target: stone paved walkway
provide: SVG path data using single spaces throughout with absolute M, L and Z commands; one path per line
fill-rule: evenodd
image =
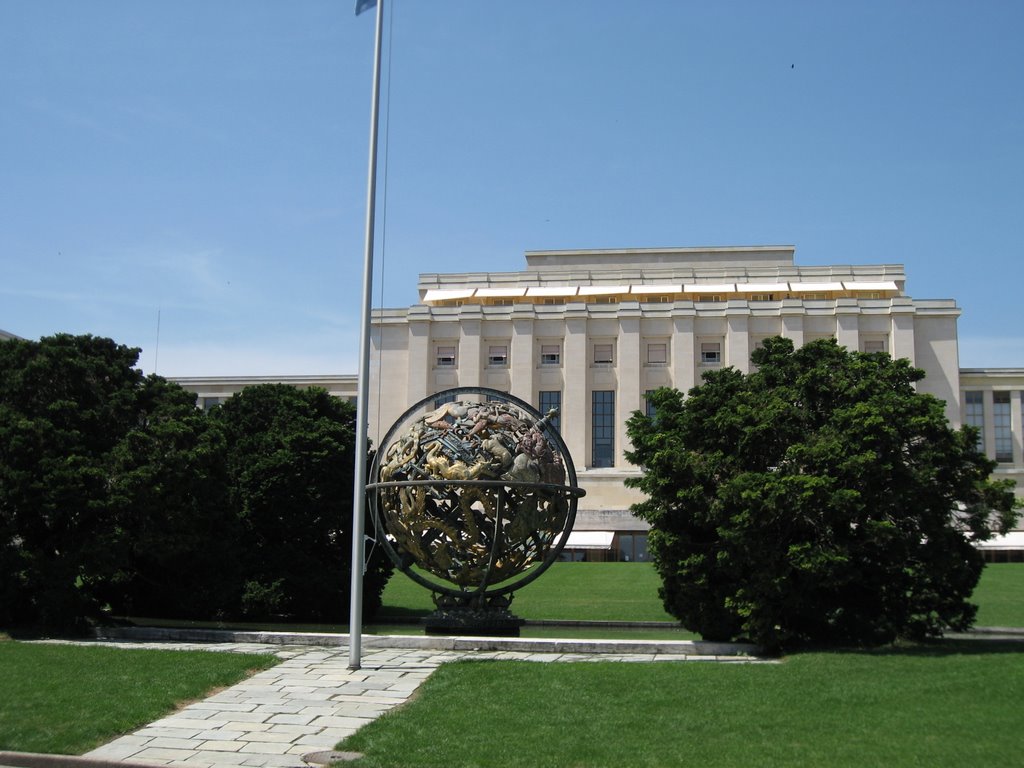
M 103 644 L 127 647 L 262 653 L 272 653 L 283 659 L 280 664 L 88 753 L 85 757 L 107 761 L 194 768 L 218 766 L 250 766 L 254 768 L 307 768 L 302 756 L 332 750 L 339 741 L 390 709 L 404 702 L 440 664 L 462 658 L 526 660 L 540 662 L 573 661 L 649 662 L 654 661 L 715 661 L 737 663 L 763 663 L 754 657 L 658 653 L 561 653 L 500 650 L 474 651 L 374 647 L 364 650 L 361 670 L 349 670 L 348 648 L 252 643 L 108 642 Z

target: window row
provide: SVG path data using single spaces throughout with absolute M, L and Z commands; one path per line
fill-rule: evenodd
M 457 344 L 437 344 L 435 348 L 434 366 L 438 368 L 448 368 L 457 367 Z M 487 347 L 486 365 L 490 368 L 503 368 L 509 366 L 509 346 L 505 344 L 492 344 Z M 557 344 L 545 344 L 540 347 L 539 362 L 541 366 L 557 366 L 561 364 L 561 346 Z
M 616 345 L 614 341 L 596 340 L 589 344 L 589 364 L 598 367 L 609 367 L 616 365 Z M 642 362 L 648 366 L 666 366 L 670 361 L 670 342 L 666 339 L 644 342 Z M 722 341 L 699 341 L 699 365 L 704 366 L 717 366 L 723 363 Z M 562 365 L 562 345 L 558 343 L 541 343 L 538 348 L 537 364 L 542 367 L 557 367 Z M 508 343 L 502 344 L 491 344 L 487 346 L 486 367 L 491 368 L 507 368 L 510 360 Z M 457 367 L 457 345 L 445 343 L 435 345 L 435 368 Z M 887 344 L 885 338 L 866 338 L 861 341 L 861 351 L 868 353 L 888 353 Z M 757 339 L 752 342 L 752 351 L 760 347 L 764 339 Z

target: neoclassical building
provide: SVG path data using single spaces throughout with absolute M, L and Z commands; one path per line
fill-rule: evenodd
M 419 300 L 414 306 L 376 310 L 373 315 L 369 414 L 371 439 L 378 442 L 409 405 L 450 388 L 482 386 L 510 393 L 544 410 L 559 408 L 558 428 L 574 459 L 582 486 L 587 489 L 569 545 L 577 558 L 646 560 L 646 525 L 628 512 L 639 496 L 622 482 L 639 471 L 624 459 L 629 446 L 624 423 L 634 410 L 646 410 L 645 393 L 665 385 L 687 390 L 700 382 L 702 372 L 727 365 L 748 372 L 751 352 L 768 336 L 783 335 L 798 345 L 829 336 L 851 349 L 885 352 L 909 360 L 927 374 L 918 387 L 944 401 L 950 422 L 977 425 L 982 449 L 999 464 L 995 475 L 1014 479 L 1024 496 L 1024 369 L 959 369 L 957 321 L 961 311 L 954 300 L 908 297 L 904 267 L 898 264 L 797 266 L 792 246 L 740 247 L 543 251 L 526 252 L 525 270 L 514 272 L 427 273 L 419 275 Z M 249 384 L 272 381 L 325 388 L 339 396 L 355 399 L 355 375 L 294 377 L 177 379 L 208 408 Z M 992 559 L 1024 559 L 1024 530 L 988 545 Z
M 419 275 L 419 303 L 411 307 L 377 310 L 373 320 L 370 396 L 370 432 L 378 438 L 409 404 L 451 387 L 482 386 L 508 392 L 544 410 L 556 406 L 560 411 L 558 427 L 573 457 L 587 496 L 582 499 L 574 541 L 583 547 L 599 547 L 614 558 L 645 559 L 645 526 L 627 511 L 639 497 L 622 482 L 639 471 L 623 457 L 628 445 L 625 424 L 632 411 L 646 409 L 645 393 L 666 385 L 686 391 L 700 382 L 702 372 L 727 365 L 748 372 L 751 352 L 766 338 L 780 334 L 799 344 L 831 336 L 850 349 L 885 352 L 909 360 L 928 374 L 919 387 L 945 401 L 947 416 L 956 425 L 961 421 L 956 302 L 950 299 L 920 299 L 907 296 L 902 265 L 796 266 L 793 246 L 743 247 L 556 251 L 526 252 L 526 268 L 518 272 L 478 272 Z

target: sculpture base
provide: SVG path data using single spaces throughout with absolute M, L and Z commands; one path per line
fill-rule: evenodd
M 519 637 L 524 620 L 514 615 L 505 608 L 490 607 L 486 608 L 471 608 L 466 606 L 440 608 L 422 619 L 426 634 L 433 635 L 497 636 L 506 637 Z

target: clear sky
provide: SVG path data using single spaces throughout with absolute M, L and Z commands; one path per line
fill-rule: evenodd
M 385 40 L 386 80 L 375 306 L 413 304 L 418 272 L 520 270 L 525 250 L 795 244 L 797 265 L 905 263 L 910 296 L 959 300 L 961 366 L 1024 366 L 1019 297 L 1024 287 L 1024 3 L 1019 0 L 707 1 L 648 0 L 386 0 L 394 11 Z M 140 367 L 168 376 L 356 373 L 374 15 L 353 16 L 354 0 L 0 0 L 0 328 L 30 339 L 59 332 L 98 334 L 141 348 Z

